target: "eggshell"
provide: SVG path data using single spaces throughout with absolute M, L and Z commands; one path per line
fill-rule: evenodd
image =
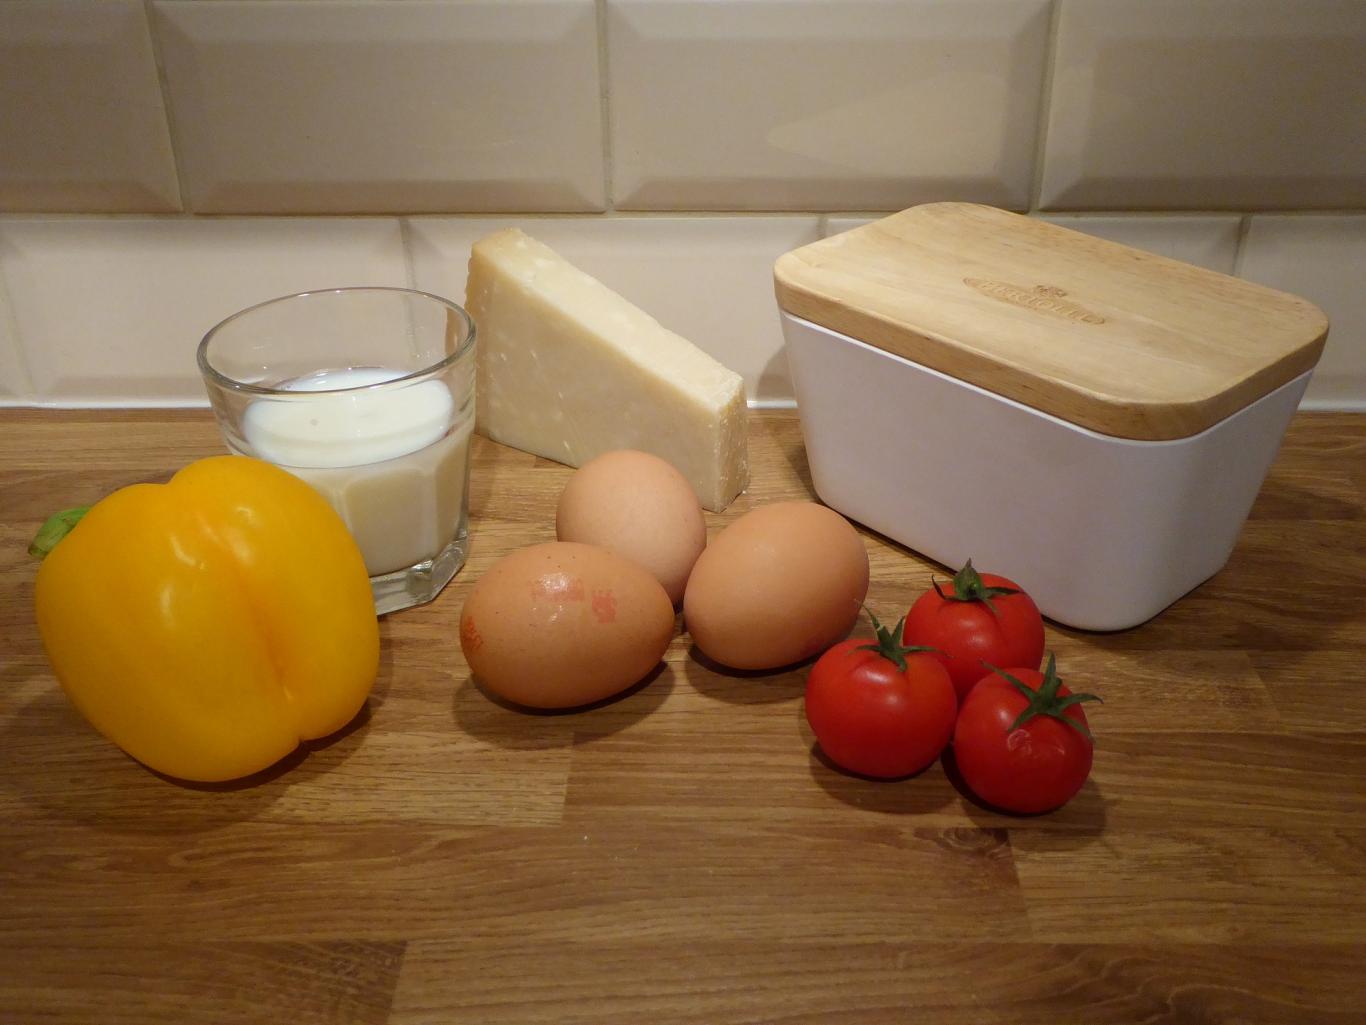
M 701 652 L 716 662 L 739 669 L 770 669 L 794 663 L 820 653 L 845 636 L 857 621 L 869 584 L 869 564 L 863 541 L 848 521 L 827 507 L 809 502 L 772 503 L 752 510 L 722 530 L 699 558 L 688 581 L 684 604 L 685 625 Z
M 674 605 L 682 600 L 688 576 L 706 544 L 706 524 L 697 496 L 687 479 L 669 462 L 652 454 L 631 450 L 616 450 L 589 461 L 572 475 L 561 495 L 557 508 L 556 529 L 558 540 L 591 544 L 607 549 L 642 566 L 660 582 Z
M 535 708 L 566 708 L 587 704 L 611 696 L 641 680 L 660 661 L 672 638 L 675 611 L 661 585 L 641 567 L 608 551 L 579 543 L 553 542 L 514 551 L 491 566 L 475 584 L 461 612 L 460 637 L 462 650 L 475 678 L 489 690 L 510 701 Z

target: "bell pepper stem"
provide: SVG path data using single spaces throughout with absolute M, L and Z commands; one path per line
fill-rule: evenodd
M 42 525 L 28 548 L 28 554 L 41 559 L 46 557 L 76 525 L 91 507 L 84 506 L 66 509 L 54 514 Z

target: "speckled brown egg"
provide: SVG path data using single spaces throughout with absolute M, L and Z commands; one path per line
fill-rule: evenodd
M 652 454 L 631 450 L 619 450 L 603 454 L 585 464 L 572 475 L 562 493 L 557 508 L 556 527 L 557 539 L 597 545 L 637 563 L 658 579 L 675 606 L 682 600 L 688 576 L 706 544 L 706 525 L 699 501 L 690 483 L 672 464 Z
M 675 621 L 673 606 L 661 585 L 648 572 L 623 557 L 593 546 L 567 542 L 552 542 L 521 549 L 501 558 L 478 579 L 461 611 L 460 636 L 462 651 L 477 682 L 508 701 L 535 708 L 571 708 L 611 697 L 641 680 L 659 663 L 672 638 Z
M 688 581 L 684 604 L 685 625 L 698 649 L 710 659 L 733 668 L 754 670 L 778 668 L 815 656 L 845 636 L 855 624 L 868 589 L 869 565 L 863 541 L 848 521 L 829 508 L 812 502 L 785 502 L 761 506 L 740 517 L 717 535 L 699 558 Z

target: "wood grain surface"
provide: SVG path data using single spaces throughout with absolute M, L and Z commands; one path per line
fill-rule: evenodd
M 1016 819 L 980 807 L 956 784 L 951 757 L 909 780 L 882 784 L 842 775 L 821 757 L 801 716 L 805 667 L 776 674 L 728 673 L 697 658 L 680 632 L 659 672 L 621 698 L 575 714 L 528 715 L 492 701 L 470 680 L 455 637 L 460 607 L 474 580 L 505 551 L 553 537 L 553 507 L 569 469 L 480 439 L 474 449 L 470 563 L 435 603 L 384 618 L 382 672 L 366 710 L 353 725 L 242 784 L 186 787 L 149 773 L 98 736 L 76 715 L 52 679 L 32 622 L 33 565 L 24 548 L 45 514 L 135 481 L 156 480 L 220 446 L 208 412 L 2 412 L 0 429 L 0 1023 L 481 1023 L 783 1025 L 1217 1023 L 1350 1023 L 1366 1018 L 1366 416 L 1300 414 L 1226 569 L 1151 622 L 1118 634 L 1047 628 L 1063 677 L 1107 699 L 1088 713 L 1098 741 L 1093 776 L 1075 801 L 1052 815 Z M 763 502 L 812 495 L 795 413 L 754 413 L 751 488 L 711 529 Z M 873 610 L 894 620 L 942 569 L 866 531 Z
M 793 315 L 1104 434 L 1146 440 L 1183 438 L 1196 434 L 1315 366 L 1329 326 L 1323 312 L 1304 299 L 1237 278 L 993 207 L 957 201 L 924 204 L 785 253 L 775 264 L 775 290 L 780 307 Z

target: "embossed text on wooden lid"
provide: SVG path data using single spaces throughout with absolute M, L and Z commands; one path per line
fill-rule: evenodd
M 922 205 L 787 253 L 774 265 L 778 305 L 791 314 L 1100 433 L 1142 440 L 1176 439 L 1197 434 L 1316 365 L 1329 327 L 1321 310 L 1303 299 L 1242 280 L 991 207 L 960 202 Z

